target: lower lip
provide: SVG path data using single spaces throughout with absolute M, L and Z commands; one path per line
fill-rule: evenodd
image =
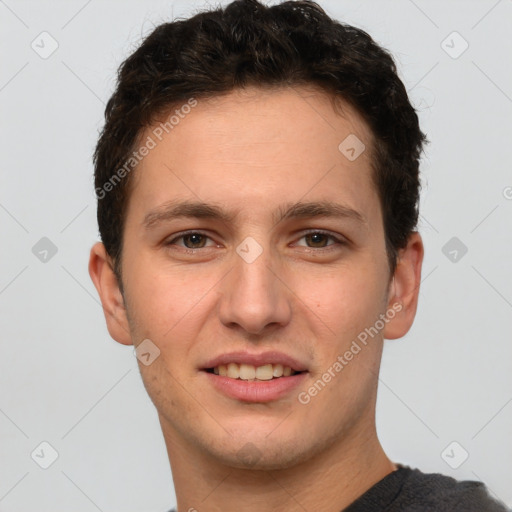
M 298 373 L 292 376 L 275 378 L 267 381 L 250 381 L 239 379 L 234 379 L 227 377 L 221 376 L 205 371 L 203 371 L 214 387 L 224 394 L 232 398 L 247 402 L 266 402 L 276 400 L 285 396 L 302 383 L 306 377 L 307 372 Z

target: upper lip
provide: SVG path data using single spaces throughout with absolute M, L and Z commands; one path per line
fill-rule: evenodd
M 307 371 L 306 366 L 294 358 L 286 354 L 275 351 L 269 351 L 261 353 L 252 353 L 245 351 L 237 351 L 218 355 L 205 363 L 202 369 L 208 369 L 217 367 L 221 365 L 227 365 L 231 363 L 245 364 L 252 365 L 256 367 L 262 366 L 266 364 L 280 364 L 285 367 L 287 366 L 296 372 Z

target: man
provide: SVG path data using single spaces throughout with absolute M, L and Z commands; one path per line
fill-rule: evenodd
M 117 88 L 106 107 L 106 122 L 95 152 L 95 180 L 101 241 L 91 249 L 89 272 L 100 295 L 110 335 L 121 344 L 135 345 L 144 384 L 158 412 L 173 475 L 178 511 L 310 511 L 425 510 L 504 511 L 480 482 L 460 482 L 440 474 L 427 474 L 388 459 L 376 435 L 375 406 L 383 340 L 405 336 L 416 314 L 424 248 L 417 230 L 420 156 L 425 138 L 390 55 L 362 31 L 333 21 L 314 2 L 286 2 L 269 8 L 254 0 L 242 0 L 189 19 L 160 25 L 121 66 Z

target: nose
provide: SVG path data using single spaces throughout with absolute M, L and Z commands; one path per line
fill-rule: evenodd
M 253 261 L 247 260 L 237 254 L 233 255 L 233 267 L 226 277 L 220 284 L 220 295 L 219 316 L 222 323 L 229 328 L 237 328 L 251 334 L 260 334 L 287 325 L 290 321 L 292 309 L 290 303 L 293 294 L 279 274 L 278 266 L 271 265 L 270 250 L 265 250 Z

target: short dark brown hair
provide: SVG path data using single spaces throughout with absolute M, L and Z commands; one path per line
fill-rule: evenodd
M 101 238 L 114 264 L 114 270 L 121 283 L 121 263 L 124 222 L 133 177 L 126 165 L 140 141 L 141 134 L 160 116 L 191 98 L 207 98 L 248 86 L 289 86 L 312 85 L 341 98 L 355 109 L 371 129 L 374 140 L 372 149 L 372 179 L 378 193 L 383 217 L 386 247 L 391 275 L 396 267 L 399 248 L 404 248 L 418 221 L 420 184 L 419 161 L 423 146 L 428 140 L 420 129 L 417 115 L 409 100 L 390 53 L 377 44 L 365 31 L 332 19 L 313 0 L 289 1 L 267 7 L 257 0 L 237 0 L 224 7 L 198 13 L 192 17 L 159 25 L 120 66 L 116 88 L 105 109 L 105 123 L 94 152 L 95 184 L 98 201 L 97 216 Z

